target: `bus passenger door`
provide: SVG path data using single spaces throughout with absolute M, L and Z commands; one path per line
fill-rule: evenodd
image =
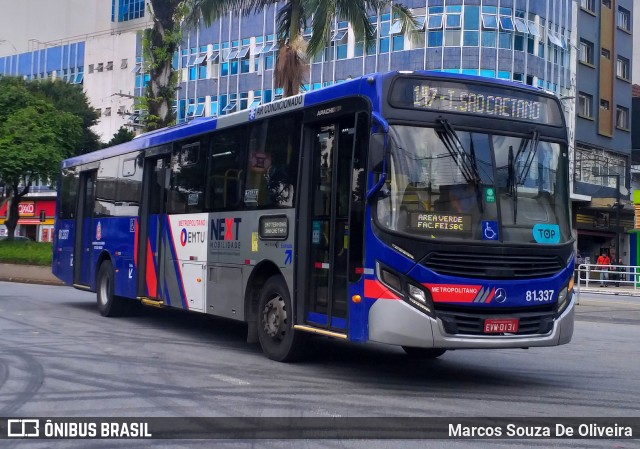
M 347 327 L 349 240 L 349 203 L 351 192 L 351 164 L 354 140 L 354 115 L 332 122 L 305 129 L 313 135 L 310 143 L 312 147 L 311 166 L 311 201 L 309 206 L 310 224 L 308 279 L 306 316 L 305 320 L 308 324 L 333 330 L 339 332 L 346 332 Z
M 170 156 L 165 155 L 160 157 L 146 159 L 143 173 L 143 199 L 141 203 L 139 221 L 139 232 L 137 244 L 138 260 L 138 281 L 137 296 L 152 299 L 161 299 L 161 287 L 162 259 L 161 255 L 162 249 L 162 230 L 163 222 L 166 212 L 166 191 L 168 184 Z
M 93 216 L 95 204 L 95 188 L 97 173 L 96 170 L 81 173 L 80 178 L 80 189 L 78 201 L 78 206 L 76 222 L 76 232 L 75 237 L 73 269 L 74 273 L 74 284 L 85 286 L 91 286 L 93 282 L 95 274 L 95 268 L 92 262 L 92 243 L 94 240 L 100 240 L 100 235 L 94 235 L 93 230 Z

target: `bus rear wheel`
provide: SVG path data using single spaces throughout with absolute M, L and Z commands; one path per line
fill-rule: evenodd
M 285 362 L 298 360 L 301 356 L 306 335 L 296 332 L 293 328 L 293 314 L 292 303 L 286 283 L 282 276 L 278 275 L 268 279 L 261 290 L 258 305 L 257 324 L 258 338 L 264 353 L 269 358 L 276 361 Z
M 114 295 L 114 273 L 112 264 L 108 259 L 100 265 L 96 281 L 97 302 L 99 311 L 102 316 L 109 317 L 114 317 L 122 315 L 126 305 L 124 299 Z
M 439 357 L 445 353 L 447 349 L 437 348 L 421 348 L 417 347 L 401 346 L 407 355 L 413 358 L 428 359 L 435 359 Z

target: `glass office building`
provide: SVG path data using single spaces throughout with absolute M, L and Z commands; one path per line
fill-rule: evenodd
M 372 14 L 369 19 L 376 29 L 376 40 L 366 47 L 362 41 L 357 41 L 348 22 L 335 18 L 330 35 L 329 45 L 310 62 L 305 90 L 312 90 L 364 74 L 379 71 L 428 69 L 506 79 L 544 88 L 565 96 L 570 92 L 571 77 L 569 62 L 575 49 L 571 47 L 571 0 L 542 1 L 524 0 L 410 0 L 404 4 L 411 7 L 420 27 L 413 39 L 403 35 L 398 21 L 387 11 Z M 200 116 L 226 114 L 277 98 L 280 93 L 273 84 L 273 72 L 278 45 L 275 35 L 277 10 L 281 4 L 258 14 L 247 16 L 232 14 L 208 27 L 202 26 L 185 34 L 185 41 L 174 58 L 174 67 L 180 71 L 180 84 L 175 105 L 179 122 Z M 136 75 L 136 95 L 142 95 L 146 79 L 142 63 Z M 310 30 L 305 30 L 305 38 L 309 38 Z

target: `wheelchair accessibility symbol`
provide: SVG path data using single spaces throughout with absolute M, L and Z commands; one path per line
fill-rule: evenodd
M 498 225 L 497 221 L 482 221 L 482 240 L 498 240 Z

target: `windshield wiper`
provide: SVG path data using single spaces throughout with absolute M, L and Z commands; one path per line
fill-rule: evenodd
M 509 190 L 513 200 L 513 215 L 514 225 L 517 221 L 518 185 L 523 185 L 529 173 L 537 152 L 539 140 L 539 134 L 538 130 L 534 130 L 531 139 L 522 140 L 515 158 L 513 154 L 513 147 L 509 146 L 509 158 L 508 162 L 509 166 L 508 184 Z M 519 160 L 526 151 L 526 157 L 524 163 L 516 175 L 515 161 Z
M 481 178 L 477 169 L 474 145 L 473 144 L 473 139 L 470 139 L 470 155 L 465 151 L 462 143 L 454 129 L 446 119 L 440 119 L 439 122 L 442 128 L 435 131 L 461 172 L 467 183 L 473 184 L 475 189 L 477 202 L 481 213 L 483 212 L 482 196 L 480 190 Z
M 539 132 L 534 129 L 532 137 L 530 140 L 523 141 L 520 147 L 516 156 L 516 160 L 518 160 L 524 151 L 528 151 L 526 157 L 525 162 L 518 174 L 517 181 L 516 179 L 517 184 L 523 185 L 524 181 L 527 177 L 529 173 L 532 164 L 535 158 L 537 151 L 539 140 Z
M 445 146 L 450 155 L 460 170 L 463 176 L 468 183 L 479 183 L 481 179 L 476 167 L 474 158 L 465 152 L 462 143 L 456 133 L 447 120 L 441 119 L 439 122 L 443 128 L 436 131 L 438 136 Z

